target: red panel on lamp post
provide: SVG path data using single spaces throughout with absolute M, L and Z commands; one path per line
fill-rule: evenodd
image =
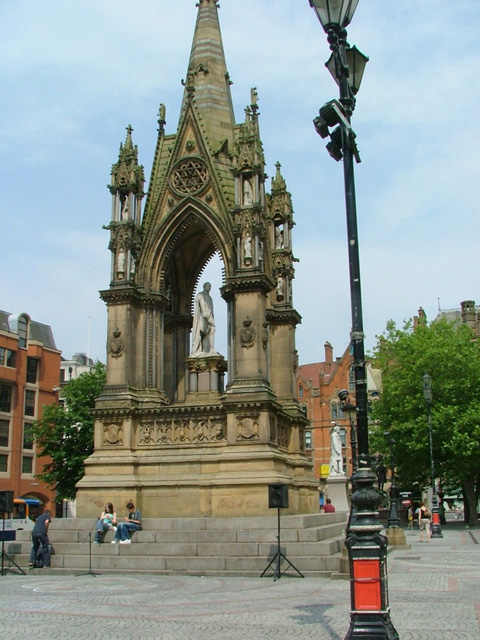
M 379 560 L 374 559 L 370 560 L 353 560 L 353 567 L 354 594 L 355 604 L 354 609 L 358 611 L 380 611 L 382 608 L 381 589 L 380 566 Z

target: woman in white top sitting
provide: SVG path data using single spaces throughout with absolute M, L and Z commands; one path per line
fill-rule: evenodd
M 103 511 L 100 517 L 97 521 L 96 526 L 96 530 L 94 543 L 103 543 L 104 539 L 105 533 L 110 530 L 116 530 L 117 519 L 115 511 L 112 503 L 106 503 Z

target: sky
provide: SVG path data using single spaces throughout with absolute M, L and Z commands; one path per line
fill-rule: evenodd
M 67 360 L 78 351 L 105 362 L 107 313 L 98 291 L 109 287 L 110 269 L 109 233 L 101 228 L 110 222 L 111 198 L 107 186 L 129 123 L 148 181 L 156 141 L 158 104 L 166 104 L 166 134 L 176 132 L 196 17 L 195 0 L 76 0 L 0 0 L 0 142 L 1 192 L 0 309 L 13 313 L 27 312 L 33 320 L 51 325 L 58 348 Z M 480 165 L 479 81 L 476 75 L 480 61 L 480 14 L 478 0 L 443 2 L 436 0 L 361 0 L 348 31 L 348 41 L 369 57 L 352 122 L 362 161 L 355 168 L 365 346 L 370 351 L 391 318 L 400 326 L 423 306 L 430 321 L 440 309 L 458 308 L 462 300 L 480 301 L 478 286 L 480 222 L 477 182 Z M 295 307 L 302 317 L 296 336 L 300 364 L 323 361 L 325 341 L 331 342 L 337 357 L 348 347 L 351 322 L 343 167 L 329 156 L 312 123 L 322 104 L 338 96 L 337 86 L 324 65 L 330 54 L 325 34 L 308 0 L 221 0 L 219 16 L 237 123 L 242 121 L 252 86 L 257 88 L 269 190 L 278 160 L 294 206 L 293 249 L 298 260 L 293 289 Z M 212 280 L 217 329 L 217 349 L 226 355 L 224 304 L 218 293 L 220 264 L 214 263 L 204 279 Z

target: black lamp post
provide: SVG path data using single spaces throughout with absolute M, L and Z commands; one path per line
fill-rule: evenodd
M 424 395 L 427 405 L 427 414 L 429 437 L 430 456 L 431 468 L 432 498 L 432 515 L 431 532 L 432 538 L 442 538 L 443 536 L 441 529 L 438 505 L 438 500 L 436 486 L 433 445 L 433 436 L 431 420 L 431 404 L 433 396 L 432 385 L 432 378 L 429 374 L 425 373 L 422 378 L 423 382 L 423 389 Z
M 386 432 L 384 435 L 387 445 L 390 450 L 390 467 L 391 477 L 390 492 L 390 506 L 387 524 L 388 529 L 401 528 L 401 524 L 398 512 L 398 493 L 395 478 L 395 462 L 394 449 L 396 442 L 390 432 Z
M 332 100 L 324 105 L 314 123 L 317 133 L 323 138 L 331 137 L 326 149 L 337 162 L 343 158 L 349 263 L 352 324 L 351 336 L 355 385 L 358 449 L 357 468 L 352 477 L 353 493 L 351 497 L 352 505 L 346 539 L 350 569 L 351 619 L 346 639 L 357 638 L 398 639 L 398 635 L 391 621 L 388 604 L 388 587 L 386 561 L 387 539 L 380 533 L 383 527 L 379 521 L 378 510 L 380 495 L 374 486 L 375 476 L 371 468 L 368 437 L 367 394 L 359 255 L 353 159 L 360 160 L 351 123 L 351 118 L 355 105 L 355 96 L 368 58 L 348 45 L 346 28 L 351 21 L 359 0 L 309 0 L 327 34 L 332 54 L 331 60 L 327 63 L 339 87 L 339 100 Z

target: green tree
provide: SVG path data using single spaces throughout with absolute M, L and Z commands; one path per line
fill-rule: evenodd
M 60 392 L 65 405 L 44 405 L 42 418 L 33 425 L 32 431 L 41 456 L 50 456 L 51 460 L 37 476 L 56 490 L 59 499 L 75 499 L 76 484 L 84 474 L 84 460 L 93 453 L 94 443 L 94 423 L 93 410 L 95 403 L 95 398 L 99 396 L 104 386 L 106 377 L 105 366 L 98 361 L 91 370 L 70 381 Z
M 418 483 L 422 487 L 431 485 L 431 471 L 427 407 L 423 391 L 423 376 L 426 372 L 432 376 L 431 422 L 432 426 L 435 475 L 445 485 L 462 487 L 467 522 L 472 525 L 478 524 L 477 509 L 480 486 L 480 341 L 475 339 L 471 329 L 465 324 L 458 325 L 443 319 L 427 325 L 420 325 L 414 329 L 411 322 L 406 322 L 402 331 L 389 321 L 385 332 L 379 338 L 373 354 L 374 366 L 382 370 L 383 391 L 380 398 L 373 406 L 372 450 L 376 449 L 389 455 L 383 433 L 389 431 L 394 440 L 394 456 L 400 484 L 411 485 Z

